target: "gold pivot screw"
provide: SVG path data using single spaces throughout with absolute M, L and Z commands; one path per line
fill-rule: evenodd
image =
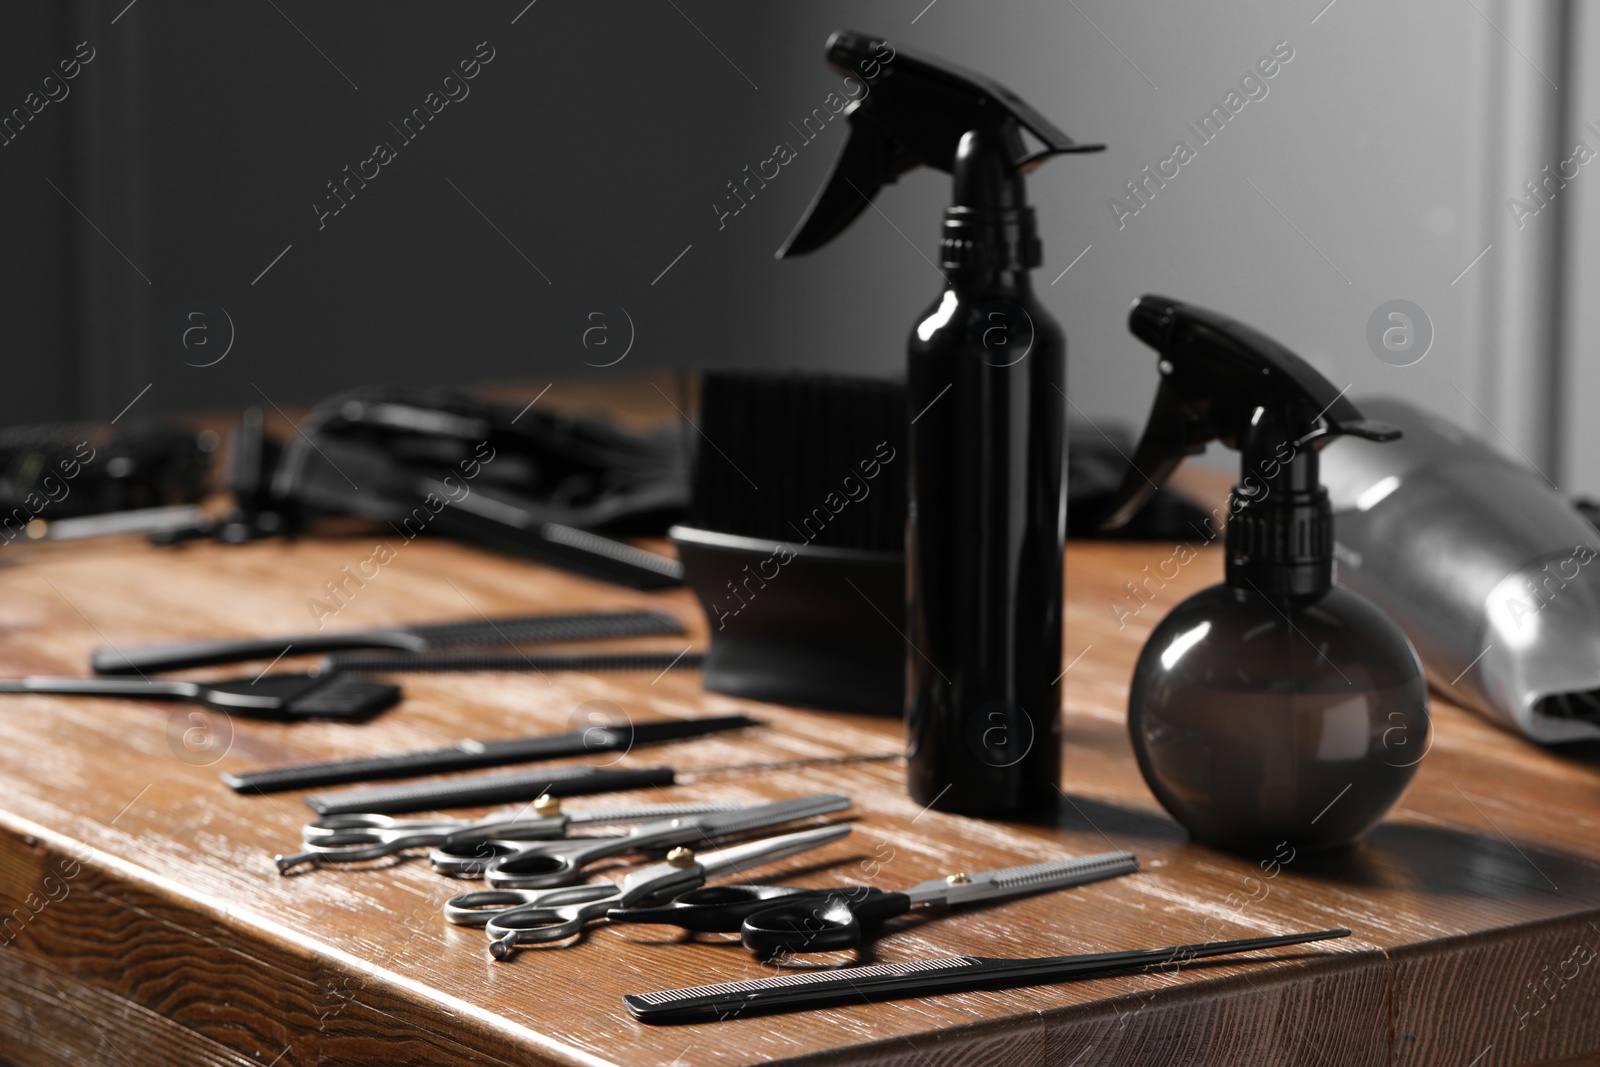
M 667 864 L 673 868 L 682 869 L 692 866 L 695 861 L 695 854 L 690 848 L 678 847 L 671 850 L 666 857 Z
M 953 885 L 959 885 L 970 884 L 971 880 L 969 874 L 962 872 L 949 875 L 946 878 L 947 883 Z
M 560 800 L 547 794 L 538 797 L 534 803 L 534 812 L 541 817 L 553 817 L 561 814 L 561 807 Z

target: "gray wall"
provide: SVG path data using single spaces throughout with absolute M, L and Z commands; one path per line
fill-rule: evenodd
M 58 7 L 38 3 L 8 15 L 0 106 L 11 107 L 80 39 L 97 50 L 71 92 L 0 153 L 0 202 L 8 227 L 0 308 L 9 325 L 11 387 L 0 394 L 0 421 L 75 416 L 109 418 L 150 383 L 141 413 L 304 402 L 357 383 L 528 380 L 711 364 L 803 365 L 893 373 L 912 317 L 938 293 L 932 258 L 947 183 L 932 172 L 907 176 L 833 246 L 796 262 L 771 259 L 843 144 L 842 123 L 827 129 L 736 217 L 717 220 L 726 183 L 768 155 L 840 80 L 820 62 L 826 34 L 842 25 L 880 34 L 1001 78 L 1079 139 L 1108 142 L 1104 155 L 1053 159 L 1031 181 L 1047 248 L 1038 286 L 1069 332 L 1072 401 L 1095 419 L 1141 420 L 1154 382 L 1153 359 L 1123 329 L 1127 303 L 1151 290 L 1215 306 L 1276 335 L 1354 393 L 1402 393 L 1483 430 L 1520 397 L 1517 371 L 1484 339 L 1483 308 L 1496 302 L 1493 253 L 1458 280 L 1504 212 L 1503 169 L 1539 171 L 1537 139 L 1517 156 L 1484 135 L 1502 73 L 1524 62 L 1500 33 L 1522 34 L 1503 3 L 1248 2 L 1111 4 L 1100 0 L 900 0 L 870 5 L 673 0 L 318 4 L 83 1 Z M 1411 367 L 1380 362 L 1365 339 L 1372 311 L 1396 297 L 1421 305 L 1433 324 L 1432 350 Z M 1295 54 L 1209 145 L 1184 126 L 1201 117 L 1282 40 Z M 408 145 L 390 130 L 483 40 L 496 58 Z M 1198 152 L 1135 216 L 1117 222 L 1110 200 L 1183 138 Z M 196 303 L 226 309 L 237 334 L 228 358 L 173 342 L 175 317 Z M 314 204 L 381 139 L 397 145 L 396 159 L 320 230 Z M 584 349 L 592 312 L 605 313 L 612 347 Z M 615 358 L 628 333 L 622 308 L 636 335 L 627 358 L 606 373 L 585 368 Z M 1520 418 L 1510 431 L 1533 451 L 1543 447 Z M 214 344 L 226 330 L 209 310 Z
M 1548 220 L 1553 230 L 1563 226 L 1565 240 L 1561 250 L 1563 274 L 1559 375 L 1555 392 L 1559 407 L 1557 452 L 1562 464 L 1553 475 L 1568 487 L 1600 498 L 1600 419 L 1595 418 L 1594 399 L 1600 396 L 1600 359 L 1596 359 L 1596 338 L 1600 331 L 1600 207 L 1600 161 L 1586 165 L 1559 203 L 1564 213 Z M 1600 135 L 1587 127 L 1600 127 L 1600 65 L 1582 62 L 1582 57 L 1600 55 L 1600 11 L 1581 5 L 1569 43 L 1572 72 L 1564 95 L 1570 95 L 1563 134 L 1568 152 L 1578 136 L 1600 149 Z

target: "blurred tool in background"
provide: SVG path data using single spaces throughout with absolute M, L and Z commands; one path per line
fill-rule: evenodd
M 674 427 L 644 435 L 625 432 L 604 419 L 498 406 L 452 391 L 372 387 L 341 394 L 315 405 L 286 443 L 270 438 L 260 409 L 248 410 L 231 434 L 225 471 L 214 472 L 218 435 L 158 425 L 119 429 L 69 424 L 20 427 L 0 434 L 0 537 L 43 540 L 141 531 L 168 545 L 204 537 L 237 544 L 268 536 L 315 531 L 322 520 L 354 518 L 371 521 L 408 542 L 419 536 L 444 536 L 625 586 L 649 590 L 682 584 L 678 561 L 619 540 L 624 536 L 661 536 L 688 504 L 685 441 Z M 221 514 L 198 506 L 216 488 L 231 498 Z

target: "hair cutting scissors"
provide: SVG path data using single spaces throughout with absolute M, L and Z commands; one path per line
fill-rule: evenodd
M 611 921 L 668 924 L 699 931 L 741 931 L 743 944 L 761 954 L 833 951 L 860 945 L 863 925 L 878 923 L 926 903 L 957 905 L 1058 889 L 1137 872 L 1137 860 L 1130 852 L 1113 852 L 1026 865 L 972 874 L 956 874 L 933 879 L 894 893 L 862 886 L 816 889 L 745 885 L 712 887 L 690 891 L 661 906 L 635 908 L 615 907 L 606 914 Z
M 435 870 L 453 874 L 481 872 L 488 883 L 495 888 L 546 888 L 573 885 L 581 880 L 583 867 L 607 857 L 709 842 L 718 838 L 844 810 L 852 806 L 849 798 L 836 794 L 818 795 L 715 813 L 681 816 L 648 823 L 615 838 L 554 841 L 513 847 L 515 851 L 484 861 L 476 840 L 447 839 L 430 854 Z
M 336 864 L 370 861 L 413 848 L 436 846 L 450 839 L 463 849 L 471 842 L 479 857 L 477 871 L 492 858 L 516 850 L 523 842 L 564 837 L 572 827 L 657 821 L 678 816 L 735 810 L 736 804 L 664 804 L 606 808 L 566 813 L 556 798 L 545 796 L 534 803 L 532 816 L 504 813 L 480 819 L 396 819 L 382 814 L 351 814 L 330 816 L 308 823 L 303 830 L 304 849 L 299 853 L 274 857 L 282 875 L 305 863 Z
M 589 922 L 604 917 L 611 908 L 627 906 L 646 899 L 669 897 L 704 884 L 708 879 L 785 858 L 839 840 L 851 832 L 849 825 L 834 825 L 763 839 L 700 854 L 679 846 L 662 862 L 634 871 L 615 884 L 600 883 L 534 890 L 503 889 L 469 892 L 448 900 L 444 909 L 447 920 L 460 925 L 484 925 L 491 941 L 490 950 L 495 959 L 507 959 L 519 945 L 563 940 L 578 933 Z

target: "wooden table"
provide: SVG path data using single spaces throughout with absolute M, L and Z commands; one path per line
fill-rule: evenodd
M 1171 555 L 1171 545 L 1072 544 L 1069 552 L 1064 794 L 1053 826 L 988 823 L 922 810 L 904 795 L 901 766 L 885 762 L 720 776 L 627 799 L 756 801 L 835 789 L 853 796 L 860 819 L 848 841 L 770 869 L 771 878 L 826 884 L 859 880 L 894 889 L 938 874 L 1125 847 L 1140 856 L 1143 873 L 1070 891 L 899 924 L 866 958 L 886 962 L 959 952 L 1020 957 L 1350 926 L 1355 936 L 1269 963 L 1217 962 L 1189 970 L 671 1028 L 647 1028 L 624 1014 L 620 994 L 768 974 L 735 943 L 685 940 L 648 928 L 596 928 L 579 942 L 491 962 L 481 931 L 444 924 L 438 908 L 457 889 L 417 861 L 280 878 L 271 855 L 292 848 L 309 813 L 293 794 L 243 798 L 220 786 L 217 770 L 564 729 L 585 701 L 611 701 L 640 720 L 748 710 L 771 728 L 631 753 L 618 764 L 693 767 L 898 750 L 898 722 L 753 704 L 701 692 L 697 673 L 408 676 L 405 703 L 369 726 L 236 722 L 228 755 L 206 766 L 183 744 L 192 709 L 79 699 L 5 697 L 0 765 L 0 901 L 10 914 L 0 955 L 0 1061 L 28 1064 L 586 1064 L 892 1063 L 897 1064 L 1494 1064 L 1556 1061 L 1600 1048 L 1600 750 L 1542 750 L 1436 699 L 1432 748 L 1405 800 L 1365 844 L 1338 856 L 1299 856 L 1269 879 L 1259 861 L 1190 844 L 1142 784 L 1123 724 L 1129 668 L 1150 627 L 1184 596 L 1221 576 L 1216 550 L 1207 550 L 1120 629 L 1107 602 L 1123 598 L 1122 582 Z M 373 551 L 370 537 L 159 550 L 135 540 L 0 548 L 0 672 L 80 673 L 94 645 L 306 630 L 321 585 Z M 345 627 L 538 610 L 656 606 L 678 614 L 702 646 L 706 625 L 687 591 L 642 595 L 440 541 L 410 543 L 327 625 Z M 678 650 L 685 640 L 629 641 L 630 647 Z

